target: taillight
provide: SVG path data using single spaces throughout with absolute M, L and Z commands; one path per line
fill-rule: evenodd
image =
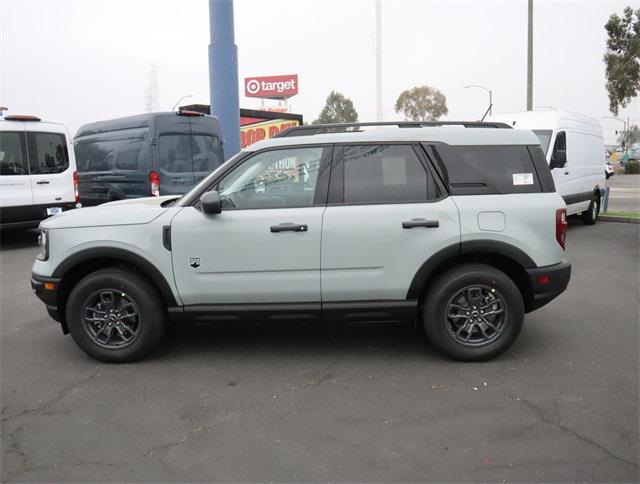
M 73 184 L 74 188 L 75 202 L 78 203 L 80 202 L 79 190 L 78 185 L 78 172 L 74 170 L 73 175 Z
M 568 227 L 567 217 L 567 213 L 566 209 L 562 208 L 556 210 L 556 239 L 563 249 L 565 249 L 566 235 Z
M 159 196 L 160 194 L 160 182 L 158 173 L 152 170 L 149 174 L 150 187 L 152 196 Z

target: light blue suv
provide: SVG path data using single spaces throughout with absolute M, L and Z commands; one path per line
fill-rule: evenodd
M 436 348 L 449 357 L 466 361 L 488 359 L 506 350 L 519 334 L 525 314 L 549 302 L 567 288 L 571 266 L 564 258 L 566 211 L 562 198 L 558 195 L 535 134 L 493 123 L 364 123 L 359 124 L 295 127 L 277 137 L 251 146 L 221 166 L 183 197 L 156 197 L 115 202 L 58 215 L 40 224 L 41 253 L 33 264 L 32 285 L 50 314 L 87 354 L 104 361 L 126 362 L 144 357 L 159 343 L 167 322 L 302 321 L 420 321 Z

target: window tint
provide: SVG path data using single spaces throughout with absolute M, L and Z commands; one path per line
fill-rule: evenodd
M 69 166 L 69 159 L 65 136 L 59 133 L 27 132 L 27 137 L 29 145 L 29 162 L 31 174 L 51 174 L 60 173 L 66 170 Z
M 198 134 L 193 134 L 191 137 L 193 161 L 193 171 L 197 173 L 200 172 L 211 172 L 220 166 L 223 162 L 220 144 L 217 136 Z
M 18 132 L 0 132 L 0 175 L 6 176 L 9 175 L 29 175 L 28 170 L 26 152 L 25 148 L 24 133 Z
M 269 151 L 257 154 L 248 159 L 223 179 L 219 184 L 218 189 L 224 209 L 251 209 L 297 207 L 306 207 L 314 205 L 315 194 L 318 178 L 324 151 L 328 148 L 316 147 L 294 148 Z
M 453 194 L 489 194 L 541 192 L 538 175 L 528 150 L 526 146 L 510 146 L 506 145 L 492 146 L 462 146 L 432 145 L 432 152 Z
M 344 180 L 344 203 L 389 203 L 427 201 L 427 174 L 412 147 L 404 145 L 363 145 L 361 146 L 343 146 Z
M 146 151 L 144 144 L 146 137 L 146 129 L 132 129 L 125 132 L 111 133 L 97 137 L 85 139 L 77 141 L 74 148 L 78 170 L 82 172 L 102 172 L 118 170 L 129 171 L 139 171 L 140 163 Z

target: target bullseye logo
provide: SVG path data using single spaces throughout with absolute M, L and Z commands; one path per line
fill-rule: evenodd
M 259 81 L 255 79 L 249 79 L 246 84 L 246 88 L 247 92 L 251 94 L 255 94 L 259 92 L 261 87 Z

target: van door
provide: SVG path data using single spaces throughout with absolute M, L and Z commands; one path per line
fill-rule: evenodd
M 0 131 L 0 207 L 17 207 L 34 205 L 27 157 L 26 142 L 23 123 L 12 122 L 12 131 Z M 3 212 L 3 221 L 7 222 L 6 216 Z
M 552 152 L 551 150 L 550 163 L 551 171 L 557 191 L 563 198 L 567 206 L 568 214 L 574 214 L 587 209 L 593 194 L 592 190 L 586 190 L 581 181 L 582 176 L 581 164 L 578 159 L 580 155 L 578 147 L 576 143 L 571 143 L 575 140 L 567 136 L 567 131 L 563 130 L 556 131 Z M 562 155 L 566 160 L 564 164 L 558 162 Z
M 190 118 L 185 116 L 180 116 L 176 113 L 158 116 L 156 120 L 156 131 L 157 135 L 156 152 L 157 171 L 159 175 L 160 189 L 160 195 L 170 195 L 186 193 L 195 183 L 192 155 Z
M 195 182 L 196 184 L 217 168 L 224 162 L 219 127 L 216 119 L 209 116 L 201 116 L 197 117 L 190 117 L 191 127 L 191 142 L 193 167 Z
M 75 155 L 78 167 L 80 200 L 84 206 L 89 206 L 124 199 L 146 197 L 151 196 L 150 173 L 152 169 L 149 131 L 149 127 L 138 127 L 129 129 L 115 129 L 109 132 L 105 132 L 76 139 L 75 146 Z
M 61 132 L 39 131 L 29 130 L 29 126 L 26 133 L 33 199 L 34 205 L 51 205 L 75 202 L 75 194 L 73 180 L 73 170 L 70 163 L 68 144 L 65 133 Z M 32 128 L 43 129 L 40 124 Z

